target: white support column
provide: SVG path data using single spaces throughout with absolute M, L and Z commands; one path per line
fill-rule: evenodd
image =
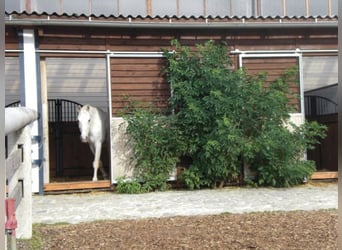
M 35 46 L 35 33 L 33 29 L 24 29 L 22 32 L 22 42 L 23 54 L 21 58 L 21 75 L 22 73 L 21 81 L 21 104 L 28 108 L 38 111 L 38 98 L 38 89 L 37 66 Z M 39 192 L 39 164 L 33 164 L 32 167 L 32 192 Z M 39 143 L 32 143 L 32 162 L 39 162 Z M 35 121 L 32 126 L 31 130 L 31 134 L 32 138 L 39 138 L 38 121 Z
M 50 181 L 50 173 L 49 168 L 50 164 L 49 157 L 49 138 L 48 117 L 48 102 L 47 83 L 46 62 L 45 58 L 40 59 L 41 83 L 41 94 L 42 108 L 42 112 L 41 117 L 43 125 L 42 138 L 42 142 L 44 149 L 44 154 L 43 152 L 44 158 L 43 162 L 44 168 L 44 184 L 49 183 Z
M 5 228 L 6 214 L 5 210 L 6 188 L 6 172 L 3 166 L 3 162 L 5 161 L 5 146 L 4 139 L 5 135 L 4 130 L 4 123 L 5 122 L 1 122 L 0 127 L 0 138 L 2 138 L 2 142 L 0 146 L 0 161 L 2 162 L 2 166 L 0 169 L 0 233 L 1 231 L 0 238 L 0 249 L 7 249 L 5 233 Z M 1 47 L 0 54 L 0 120 L 3 121 L 5 120 L 5 108 L 4 110 L 5 102 L 5 55 L 4 51 L 5 45 L 5 24 L 4 26 L 5 1 L 0 1 L 0 10 L 1 12 L 0 17 L 2 21 L 0 28 L 0 49 Z

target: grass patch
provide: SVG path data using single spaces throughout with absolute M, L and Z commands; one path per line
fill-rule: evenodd
M 19 249 L 42 249 L 44 245 L 44 241 L 40 233 L 39 232 L 38 228 L 40 228 L 45 225 L 41 224 L 34 224 L 32 227 L 32 238 L 30 239 L 21 239 L 17 240 L 18 248 Z

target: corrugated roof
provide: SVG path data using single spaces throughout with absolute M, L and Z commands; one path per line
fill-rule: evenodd
M 123 18 L 156 19 L 170 19 L 168 18 L 177 19 L 202 19 L 206 18 L 211 19 L 245 19 L 256 20 L 261 19 L 259 20 L 272 19 L 303 19 L 301 20 L 310 19 L 329 19 L 334 20 L 338 18 L 338 15 L 328 16 L 330 15 L 304 16 L 283 16 L 279 15 L 271 16 L 238 16 L 237 15 L 233 16 L 225 15 L 226 16 L 212 15 L 198 15 L 200 16 L 192 15 L 188 16 L 184 15 L 180 16 L 174 15 L 157 15 L 153 16 L 149 15 L 106 15 L 103 14 L 99 15 L 92 14 L 88 15 L 84 13 L 79 14 L 75 13 L 70 14 L 64 13 L 60 14 L 56 12 L 51 13 L 47 12 L 29 12 L 25 11 L 19 12 L 15 11 L 9 12 L 5 11 L 6 16 L 16 15 L 17 16 L 45 16 L 68 17 L 82 17 L 101 18 L 105 18 L 109 19 L 114 18 Z
M 5 11 L 8 13 L 34 13 L 40 15 L 46 14 L 50 15 L 73 16 L 104 17 L 116 17 L 120 16 L 138 18 L 162 18 L 166 17 L 179 18 L 202 18 L 209 17 L 222 18 L 231 17 L 250 18 L 254 17 L 258 18 L 262 17 L 264 18 L 282 16 L 292 17 L 315 16 L 334 16 L 338 14 L 338 0 L 321 0 L 317 1 L 293 0 L 204 0 L 169 0 L 165 1 L 157 0 L 63 0 L 5 0 Z
M 16 12 L 6 13 L 6 24 L 25 24 L 25 21 L 31 25 L 57 25 L 62 22 L 66 23 L 71 22 L 67 25 L 88 25 L 105 26 L 118 24 L 125 25 L 141 25 L 154 27 L 158 25 L 181 27 L 182 26 L 186 27 L 191 25 L 201 27 L 214 26 L 221 27 L 227 27 L 230 25 L 245 25 L 253 24 L 254 26 L 277 25 L 281 25 L 290 24 L 299 26 L 302 25 L 328 25 L 337 26 L 338 16 L 311 16 L 307 17 L 303 16 L 266 16 L 255 17 L 239 16 L 172 16 L 143 16 L 139 15 L 135 16 L 130 15 L 126 16 L 122 15 L 115 16 L 115 15 L 106 16 L 104 15 L 66 14 L 48 13 L 44 12 L 40 13 L 34 12 L 30 13 L 23 11 L 25 12 Z

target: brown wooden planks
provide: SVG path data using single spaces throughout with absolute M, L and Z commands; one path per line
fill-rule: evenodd
M 44 191 L 48 192 L 51 191 L 57 191 L 76 190 L 89 189 L 110 188 L 111 185 L 109 180 L 105 180 L 103 181 L 95 181 L 97 182 L 90 181 L 70 182 L 51 183 L 47 184 L 44 185 Z
M 285 71 L 298 65 L 298 59 L 295 57 L 264 57 L 260 56 L 255 58 L 243 58 L 243 67 L 247 69 L 248 74 L 252 75 L 256 75 L 260 73 L 266 73 L 267 75 L 265 86 L 266 87 L 273 81 L 285 73 Z M 291 93 L 299 95 L 300 92 L 298 83 L 289 83 L 289 87 L 291 91 Z M 289 95 L 289 103 L 295 105 L 299 111 L 300 103 L 300 99 Z
M 163 58 L 134 57 L 136 58 L 111 58 L 111 77 L 112 113 L 115 115 L 133 103 L 135 106 L 142 107 L 150 107 L 165 108 L 169 105 L 167 101 L 170 96 L 170 87 L 161 72 L 163 66 L 165 62 Z
M 336 171 L 333 171 L 329 172 L 314 172 L 311 177 L 313 180 L 324 179 L 338 179 L 338 172 Z

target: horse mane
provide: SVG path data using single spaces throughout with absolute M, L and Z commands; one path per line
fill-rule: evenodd
M 85 104 L 81 109 L 85 108 L 86 110 L 87 111 L 91 113 L 93 113 L 95 110 L 100 113 L 100 112 L 104 113 L 104 111 L 101 111 L 103 110 L 99 108 L 91 105 L 89 104 Z

